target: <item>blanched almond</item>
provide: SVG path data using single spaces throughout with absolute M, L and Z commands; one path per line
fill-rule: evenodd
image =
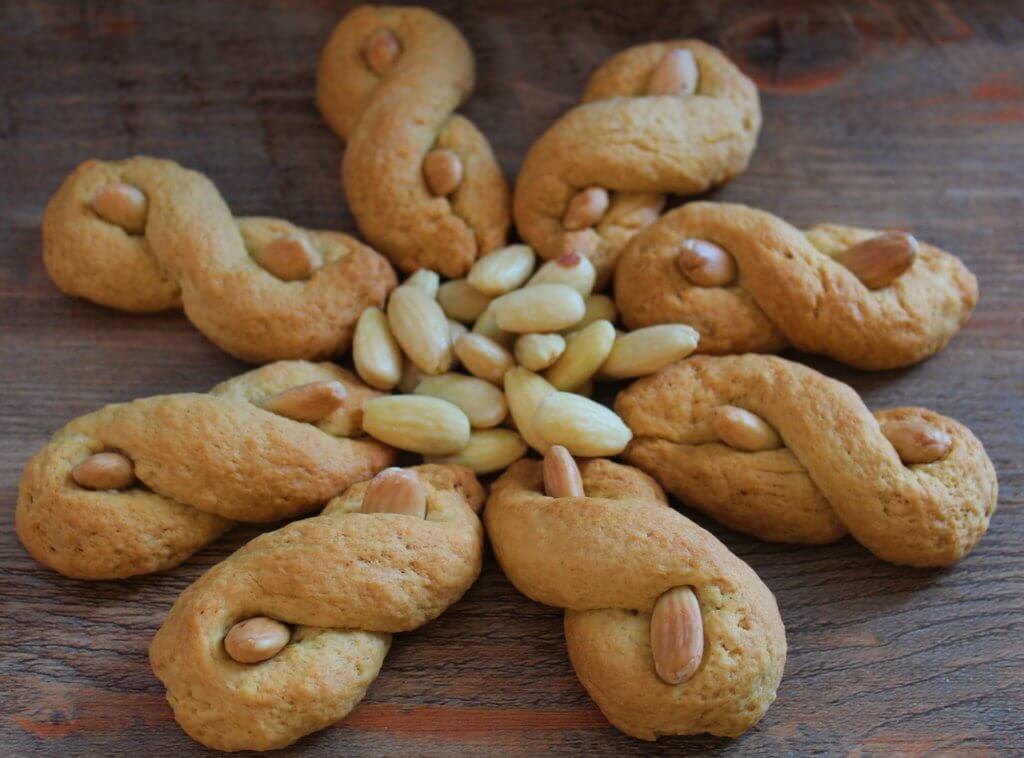
M 455 152 L 449 149 L 436 149 L 429 152 L 425 157 L 423 163 L 423 172 L 425 181 L 429 190 L 434 196 L 443 197 L 450 195 L 459 187 L 463 177 L 463 165 L 461 160 Z
M 540 376 L 522 367 L 514 367 L 504 375 L 504 385 L 507 402 L 512 418 L 519 432 L 530 446 L 543 454 L 550 446 L 534 429 L 533 418 L 539 405 L 544 398 L 557 390 Z
M 228 655 L 237 662 L 248 664 L 262 662 L 275 656 L 288 644 L 291 634 L 289 627 L 274 619 L 263 616 L 257 616 L 235 624 L 225 637 L 224 646 Z
M 666 592 L 657 599 L 651 617 L 650 640 L 656 673 L 666 683 L 674 685 L 683 683 L 692 677 L 699 667 L 703 656 L 703 626 L 700 605 L 692 589 L 688 587 L 676 587 Z
M 469 442 L 470 426 L 467 416 L 454 404 L 434 397 L 414 395 L 374 397 L 363 404 L 363 429 L 371 436 L 393 447 L 427 455 L 447 455 L 461 450 Z
M 443 311 L 436 301 L 417 288 L 403 285 L 392 291 L 387 307 L 388 322 L 392 333 L 405 354 L 427 375 L 436 375 L 450 370 L 453 356 L 448 323 Z
M 568 286 L 559 284 L 541 284 L 511 292 L 496 299 L 491 305 L 498 327 L 504 331 L 516 333 L 541 332 L 554 332 L 577 324 L 584 314 L 585 306 L 583 298 L 578 291 Z
M 381 77 L 392 67 L 402 52 L 400 43 L 391 31 L 385 28 L 378 28 L 368 36 L 364 50 L 364 56 L 371 71 Z
M 739 407 L 728 405 L 722 405 L 713 409 L 710 421 L 712 429 L 722 442 L 738 450 L 746 452 L 754 452 L 774 450 L 782 447 L 783 443 L 779 435 L 770 425 L 757 415 Z
M 471 334 L 461 336 L 455 347 L 455 352 L 463 367 L 472 375 L 496 385 L 501 386 L 506 372 L 516 365 L 511 353 L 500 344 L 480 334 Z
M 379 472 L 370 482 L 364 494 L 361 511 L 368 514 L 377 513 L 393 513 L 423 519 L 426 513 L 426 491 L 415 472 L 395 467 L 391 467 Z
M 460 451 L 451 455 L 428 457 L 428 463 L 453 464 L 465 466 L 477 474 L 485 474 L 503 470 L 525 455 L 527 451 L 526 444 L 520 435 L 514 431 L 506 429 L 473 430 L 468 444 Z
M 596 272 L 593 265 L 587 257 L 577 253 L 569 253 L 544 263 L 529 281 L 527 286 L 534 286 L 540 284 L 562 284 L 572 287 L 585 297 L 591 294 L 596 280 Z
M 368 385 L 381 390 L 391 390 L 398 384 L 401 378 L 403 363 L 403 354 L 390 329 L 387 318 L 379 308 L 369 307 L 364 310 L 358 320 L 354 334 L 352 352 L 354 365 L 358 374 Z
M 532 249 L 525 244 L 515 244 L 489 253 L 476 261 L 468 274 L 467 281 L 477 291 L 487 296 L 497 296 L 519 288 L 530 276 L 534 269 L 536 257 Z
M 696 93 L 699 77 L 699 72 L 696 60 L 691 50 L 677 48 L 667 51 L 653 71 L 647 86 L 647 94 L 655 96 L 670 95 L 688 96 Z
M 632 437 L 632 431 L 615 413 L 601 404 L 575 394 L 557 391 L 542 399 L 531 421 L 534 432 L 549 445 L 563 445 L 573 456 L 594 457 L 604 457 L 616 455 L 623 451 Z
M 419 289 L 431 299 L 436 299 L 439 291 L 440 281 L 440 277 L 437 272 L 427 269 L 419 269 L 404 281 L 403 286 L 410 286 Z
M 609 357 L 616 341 L 616 330 L 609 321 L 598 321 L 588 326 L 572 337 L 568 339 L 566 349 L 556 363 L 545 372 L 545 378 L 557 389 L 565 391 L 573 391 L 580 387 L 597 372 Z
M 253 259 L 263 268 L 271 274 L 284 281 L 293 281 L 307 279 L 322 265 L 322 258 L 304 237 L 293 234 L 279 237 L 252 252 Z
M 567 497 L 584 497 L 584 490 L 581 474 L 578 466 L 569 452 L 563 445 L 552 445 L 544 455 L 543 474 L 545 493 L 550 497 L 556 498 Z
M 735 258 L 721 247 L 709 241 L 696 238 L 689 238 L 684 241 L 677 260 L 677 265 L 686 278 L 695 285 L 706 287 L 724 287 L 734 283 L 738 272 Z
M 409 359 L 405 358 L 403 362 L 403 369 L 401 378 L 397 386 L 398 391 L 405 394 L 412 394 L 419 383 L 425 378 L 425 374 Z
M 516 340 L 514 354 L 519 364 L 532 371 L 539 371 L 552 365 L 562 354 L 566 347 L 566 339 L 558 334 L 538 334 L 534 333 L 522 335 Z
M 140 235 L 144 232 L 148 210 L 148 198 L 138 187 L 122 182 L 115 182 L 105 186 L 92 201 L 92 208 L 102 219 L 123 229 L 130 234 Z
M 508 409 L 504 394 L 501 389 L 489 382 L 482 379 L 455 373 L 448 373 L 434 377 L 426 377 L 416 387 L 415 394 L 436 397 L 455 404 L 464 412 L 473 428 L 490 428 L 498 425 L 507 417 Z
M 924 421 L 908 421 L 886 420 L 881 422 L 880 427 L 883 434 L 895 448 L 902 462 L 907 465 L 932 463 L 946 457 L 952 448 L 952 440 L 946 432 Z
M 266 411 L 300 422 L 315 423 L 337 410 L 342 404 L 347 394 L 345 386 L 338 380 L 312 382 L 291 388 L 264 399 L 259 405 Z
M 440 285 L 437 295 L 437 300 L 448 317 L 457 321 L 467 324 L 473 323 L 480 317 L 491 302 L 492 298 L 483 294 L 470 285 L 466 279 L 455 279 Z
M 858 277 L 863 284 L 870 289 L 877 289 L 887 286 L 912 266 L 919 250 L 919 243 L 912 235 L 901 232 L 886 232 L 854 245 L 834 258 Z
M 599 320 L 606 320 L 614 324 L 617 319 L 617 310 L 613 299 L 607 295 L 599 294 L 591 294 L 584 299 L 585 309 L 583 316 L 578 323 L 566 329 L 560 330 L 563 335 L 580 330 Z
M 597 224 L 607 211 L 610 203 L 608 192 L 603 188 L 596 186 L 591 186 L 576 193 L 570 200 L 563 218 L 562 224 L 565 230 L 574 231 L 587 228 Z
M 615 379 L 633 378 L 653 373 L 684 358 L 696 349 L 700 334 L 691 327 L 678 324 L 662 324 L 643 328 L 618 336 L 610 353 L 600 370 L 600 376 Z
M 137 481 L 134 472 L 134 466 L 131 460 L 122 454 L 113 452 L 101 452 L 89 456 L 82 461 L 73 468 L 71 474 L 73 481 L 83 488 L 94 490 L 121 490 L 129 488 Z

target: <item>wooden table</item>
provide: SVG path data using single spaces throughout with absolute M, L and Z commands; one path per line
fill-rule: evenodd
M 713 197 L 758 205 L 802 226 L 824 219 L 876 227 L 904 227 L 961 255 L 980 279 L 982 298 L 974 318 L 943 354 L 907 371 L 863 375 L 817 359 L 810 363 L 853 384 L 874 408 L 916 403 L 956 417 L 977 432 L 994 460 L 1001 480 L 1000 506 L 988 535 L 966 561 L 947 571 L 916 571 L 881 563 L 852 541 L 813 550 L 761 544 L 699 519 L 756 569 L 777 595 L 791 651 L 777 701 L 760 725 L 736 742 L 704 737 L 662 739 L 660 749 L 729 751 L 747 754 L 947 751 L 1008 752 L 1024 748 L 1024 574 L 1020 558 L 1024 527 L 1024 317 L 1024 2 L 834 2 L 778 10 L 774 3 L 494 2 L 438 4 L 465 32 L 478 56 L 478 87 L 466 111 L 492 140 L 507 174 L 513 176 L 528 145 L 579 96 L 585 77 L 600 61 L 629 44 L 676 36 L 699 36 L 723 47 L 761 87 L 766 124 L 749 172 Z M 189 754 L 201 751 L 176 725 L 146 659 L 147 646 L 175 596 L 204 570 L 257 533 L 241 528 L 175 571 L 126 582 L 69 581 L 33 562 L 15 539 L 13 517 L 17 484 L 24 461 L 65 421 L 107 403 L 164 392 L 201 390 L 246 368 L 212 347 L 180 314 L 135 318 L 59 295 L 41 265 L 39 227 L 44 204 L 66 174 L 84 158 L 150 154 L 172 158 L 211 176 L 237 214 L 273 214 L 310 227 L 354 229 L 337 176 L 342 149 L 313 106 L 314 71 L 321 47 L 347 2 L 73 3 L 39 0 L 0 5 L 0 421 L 0 599 L 0 754 Z M 651 748 L 609 727 L 573 675 L 565 653 L 560 613 L 520 597 L 489 557 L 482 577 L 460 604 L 427 628 L 398 637 L 380 677 L 346 722 L 302 740 L 294 751 L 317 755 L 376 754 L 643 753 Z

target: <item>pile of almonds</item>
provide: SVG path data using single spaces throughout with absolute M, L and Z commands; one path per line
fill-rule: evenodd
M 400 449 L 422 454 L 428 461 L 461 464 L 480 474 L 502 470 L 526 454 L 528 446 L 543 454 L 553 445 L 564 446 L 572 455 L 586 457 L 612 456 L 621 452 L 631 439 L 631 431 L 613 411 L 589 398 L 595 381 L 633 378 L 652 373 L 683 358 L 696 348 L 699 333 L 685 325 L 658 325 L 623 334 L 615 328 L 616 310 L 611 297 L 592 293 L 597 275 L 588 258 L 572 253 L 540 265 L 532 248 L 516 243 L 480 258 L 466 277 L 441 284 L 439 274 L 422 268 L 392 292 L 384 311 L 369 307 L 359 318 L 353 344 L 353 363 L 362 380 L 376 389 L 405 393 L 370 399 L 363 407 L 363 431 L 379 440 Z

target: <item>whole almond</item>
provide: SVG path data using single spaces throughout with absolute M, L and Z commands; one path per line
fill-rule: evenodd
M 71 474 L 73 481 L 83 488 L 94 490 L 121 490 L 129 488 L 137 481 L 134 471 L 134 466 L 131 460 L 122 454 L 113 452 L 101 452 L 89 456 L 82 461 L 73 468 Z
M 491 302 L 492 298 L 478 291 L 465 279 L 455 279 L 440 285 L 437 295 L 437 300 L 448 317 L 465 324 L 470 324 L 476 321 L 483 313 Z
M 606 457 L 616 455 L 623 451 L 632 437 L 632 431 L 614 412 L 599 403 L 575 394 L 555 391 L 543 399 L 538 406 L 531 421 L 534 432 L 549 445 L 563 445 L 573 456 L 592 457 Z
M 455 353 L 464 368 L 472 375 L 496 385 L 502 386 L 505 373 L 515 365 L 514 357 L 506 348 L 494 341 L 480 334 L 471 334 L 461 336 L 455 346 Z
M 600 370 L 600 377 L 615 379 L 633 378 L 653 373 L 684 358 L 696 349 L 699 339 L 699 333 L 689 326 L 677 324 L 662 324 L 643 328 L 618 336 L 610 353 Z
M 429 190 L 434 196 L 443 197 L 450 195 L 459 187 L 463 177 L 463 165 L 461 160 L 455 152 L 449 149 L 436 149 L 429 152 L 425 157 L 423 163 L 423 172 L 425 181 Z
M 610 200 L 607 190 L 597 186 L 592 186 L 577 192 L 570 200 L 563 218 L 562 225 L 568 231 L 575 231 L 591 227 L 598 223 L 607 211 L 610 204 Z
M 571 497 L 583 497 L 585 493 L 579 468 L 572 456 L 564 446 L 558 445 L 552 445 L 544 455 L 543 468 L 543 477 L 546 495 L 554 498 Z
M 507 429 L 484 429 L 471 432 L 469 443 L 459 452 L 446 456 L 429 456 L 426 461 L 433 463 L 462 465 L 479 474 L 485 474 L 503 470 L 526 454 L 527 446 L 522 437 L 514 431 Z
M 558 360 L 543 375 L 556 389 L 573 392 L 593 377 L 609 357 L 616 341 L 616 330 L 609 321 L 596 321 L 567 340 L 566 348 Z
M 289 627 L 277 620 L 263 616 L 257 616 L 235 624 L 225 637 L 224 646 L 228 655 L 237 662 L 248 664 L 262 662 L 275 656 L 288 644 L 291 634 Z
M 746 452 L 754 452 L 774 450 L 783 447 L 783 441 L 775 430 L 759 416 L 739 407 L 728 405 L 721 405 L 712 410 L 710 422 L 712 429 L 722 442 L 738 450 Z
M 391 332 L 386 316 L 379 308 L 369 307 L 362 312 L 357 323 L 353 340 L 352 354 L 354 365 L 358 374 L 368 385 L 381 390 L 390 390 L 397 386 L 401 378 L 403 365 L 403 357 L 400 347 Z
M 419 289 L 431 299 L 437 299 L 440 285 L 440 277 L 437 272 L 427 269 L 419 269 L 404 281 L 402 286 L 410 286 Z
M 453 356 L 447 319 L 438 303 L 418 288 L 402 285 L 391 292 L 387 307 L 387 315 L 391 332 L 406 355 L 427 375 L 436 375 L 450 370 Z
M 261 267 L 274 276 L 284 281 L 294 281 L 308 279 L 322 264 L 322 258 L 306 239 L 297 235 L 287 235 L 275 239 L 263 246 L 252 251 L 252 257 Z
M 596 272 L 594 266 L 587 257 L 577 253 L 569 253 L 544 263 L 530 279 L 526 286 L 533 286 L 541 284 L 562 284 L 572 287 L 585 297 L 591 294 L 596 280 Z
M 426 491 L 415 472 L 395 467 L 391 467 L 381 471 L 371 480 L 364 494 L 361 508 L 361 512 L 369 514 L 376 513 L 391 513 L 423 519 L 426 513 Z
M 735 260 L 732 255 L 719 246 L 709 241 L 696 238 L 687 238 L 683 243 L 677 261 L 678 268 L 690 282 L 698 286 L 707 287 L 725 287 L 735 282 L 738 272 Z
M 647 86 L 647 94 L 655 96 L 669 95 L 688 96 L 696 92 L 699 79 L 699 71 L 696 60 L 692 52 L 686 49 L 674 49 L 666 52 L 652 73 Z
M 609 296 L 601 294 L 593 294 L 585 297 L 585 313 L 578 323 L 559 332 L 564 335 L 581 330 L 593 323 L 600 320 L 606 320 L 614 324 L 618 315 L 614 300 Z
M 466 414 L 472 428 L 490 428 L 498 425 L 506 418 L 508 411 L 504 393 L 491 382 L 478 378 L 455 373 L 448 373 L 433 377 L 426 377 L 416 387 L 415 394 L 436 397 L 452 403 L 460 408 Z
M 516 367 L 509 370 L 504 377 L 504 387 L 509 410 L 517 429 L 529 445 L 540 453 L 545 453 L 550 446 L 533 428 L 533 418 L 542 400 L 557 390 L 540 376 L 522 367 Z
M 902 462 L 907 465 L 932 463 L 947 457 L 952 447 L 952 440 L 946 432 L 924 421 L 908 421 L 886 420 L 881 422 L 880 427 L 883 434 L 895 448 Z
M 140 235 L 144 232 L 148 210 L 148 198 L 138 187 L 122 182 L 115 182 L 105 186 L 95 197 L 92 202 L 92 208 L 103 220 L 120 227 L 130 234 Z
M 522 335 L 516 340 L 514 352 L 516 360 L 523 366 L 532 371 L 540 371 L 550 366 L 557 361 L 566 348 L 566 339 L 558 334 L 538 334 L 534 333 Z
M 916 238 L 909 234 L 901 232 L 887 232 L 855 244 L 834 258 L 856 275 L 863 284 L 870 289 L 877 289 L 887 286 L 912 266 L 916 258 L 919 248 Z
M 345 386 L 337 380 L 313 382 L 287 389 L 261 401 L 260 406 L 267 411 L 300 422 L 315 423 L 332 413 L 342 405 L 347 394 Z
M 578 323 L 585 313 L 585 303 L 579 292 L 569 286 L 558 284 L 541 284 L 511 292 L 498 298 L 489 306 L 493 311 L 498 327 L 504 331 L 518 333 L 558 331 Z
M 534 269 L 536 262 L 534 251 L 528 246 L 523 244 L 515 244 L 491 252 L 476 261 L 467 276 L 467 282 L 480 293 L 492 297 L 504 294 L 520 287 L 527 281 Z
M 446 455 L 454 453 L 465 447 L 469 440 L 470 424 L 464 412 L 452 403 L 434 397 L 415 395 L 374 397 L 363 404 L 363 427 L 365 432 L 380 441 L 393 447 L 426 455 Z
M 380 77 L 390 69 L 401 54 L 401 46 L 397 39 L 390 30 L 383 28 L 378 28 L 368 36 L 364 49 L 364 56 L 371 71 Z
M 703 627 L 700 603 L 690 587 L 676 587 L 662 594 L 655 603 L 650 622 L 650 642 L 657 676 L 670 685 L 680 684 L 691 678 L 700 666 L 703 655 Z

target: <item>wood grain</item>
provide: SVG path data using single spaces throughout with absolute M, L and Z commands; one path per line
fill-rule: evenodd
M 766 126 L 749 172 L 713 197 L 758 205 L 801 226 L 827 220 L 868 226 L 905 228 L 960 254 L 980 279 L 982 300 L 974 318 L 944 353 L 913 369 L 867 376 L 815 359 L 811 364 L 853 384 L 874 408 L 916 403 L 953 416 L 970 426 L 985 443 L 1001 476 L 1000 506 L 989 534 L 969 558 L 948 571 L 915 571 L 882 564 L 850 540 L 823 549 L 795 549 L 766 545 L 706 524 L 756 569 L 778 596 L 791 652 L 778 700 L 760 725 L 736 742 L 704 737 L 662 739 L 661 750 L 765 754 L 1013 753 L 1024 745 L 1024 575 L 1019 558 L 1024 531 L 1024 310 L 1024 2 L 941 1 L 808 3 L 591 1 L 583 3 L 487 0 L 436 4 L 464 30 L 478 56 L 478 87 L 466 111 L 492 141 L 509 177 L 534 139 L 579 96 L 586 74 L 610 54 L 632 43 L 692 34 L 722 46 L 762 88 Z M 237 214 L 276 214 L 306 226 L 355 230 L 338 181 L 342 149 L 313 106 L 315 61 L 330 29 L 350 5 L 342 2 L 78 3 L 37 0 L 0 4 L 0 387 L 0 600 L 0 754 L 192 754 L 202 752 L 176 725 L 145 659 L 148 643 L 174 598 L 195 576 L 257 533 L 242 528 L 173 572 L 124 582 L 69 581 L 35 564 L 17 543 L 12 522 L 17 482 L 26 459 L 66 420 L 107 403 L 163 392 L 201 390 L 245 368 L 208 344 L 179 314 L 135 318 L 60 296 L 41 264 L 39 228 L 43 206 L 64 176 L 85 158 L 145 153 L 172 158 L 208 174 Z M 483 576 L 462 602 L 432 625 L 398 638 L 379 679 L 348 721 L 299 742 L 302 754 L 643 754 L 651 748 L 610 728 L 577 682 L 565 655 L 559 612 L 521 598 L 489 558 Z

